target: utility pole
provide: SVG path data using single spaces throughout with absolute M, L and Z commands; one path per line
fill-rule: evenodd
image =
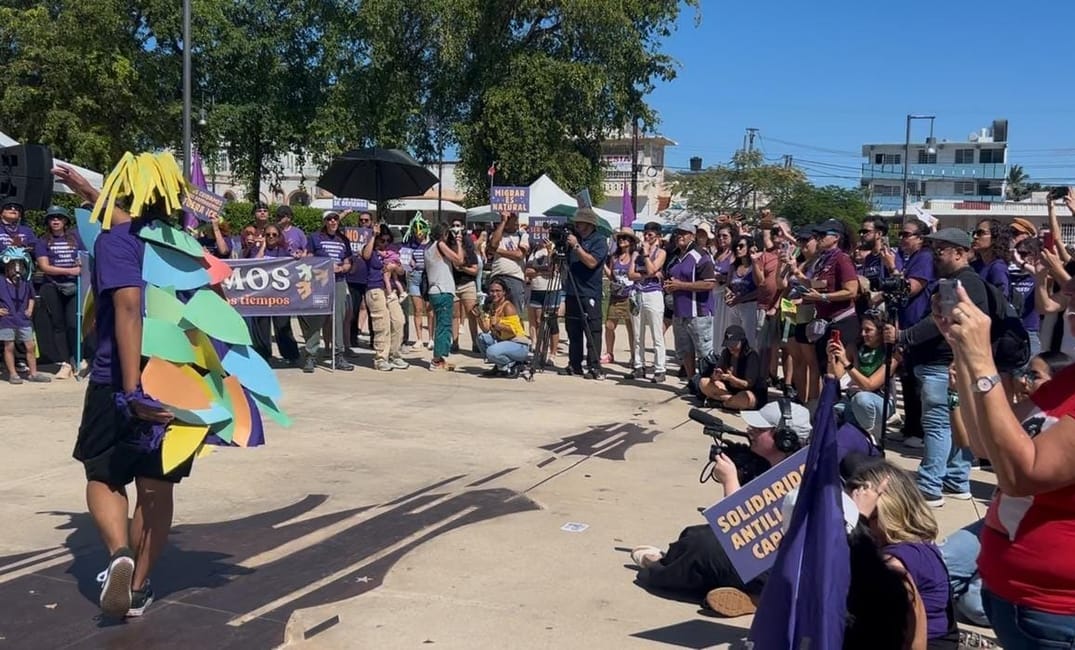
M 757 128 L 747 128 L 747 140 L 748 138 L 747 151 L 748 154 L 754 152 L 754 142 L 759 129 Z M 757 192 L 753 188 L 751 193 L 752 197 L 752 209 L 756 216 L 757 212 Z
M 637 116 L 633 119 L 632 132 L 632 154 L 631 177 L 631 198 L 633 211 L 637 216 L 638 204 L 638 180 L 640 165 L 638 158 L 639 150 L 639 120 Z
M 191 124 L 191 86 L 192 82 L 191 59 L 191 0 L 183 0 L 182 7 L 183 51 L 182 56 L 182 121 L 183 155 L 182 161 L 184 178 L 189 182 L 191 178 L 192 141 Z
M 784 169 L 793 169 L 793 156 L 789 154 L 783 154 L 784 162 Z

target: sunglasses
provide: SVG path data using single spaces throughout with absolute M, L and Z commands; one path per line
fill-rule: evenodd
M 974 237 L 983 237 L 991 235 L 990 230 L 978 229 L 972 233 Z
M 741 243 L 735 246 L 736 251 L 737 250 L 742 249 L 747 249 L 747 245 L 742 243 Z
M 371 219 L 367 218 L 362 218 L 361 220 L 360 218 L 360 223 L 367 223 L 367 224 L 371 222 Z
M 911 232 L 906 231 L 902 232 L 898 235 L 902 238 L 908 238 L 915 237 L 919 236 L 919 233 L 915 232 Z
M 266 233 L 265 237 L 270 238 L 277 238 L 280 236 L 279 233 L 273 233 Z
M 339 221 L 339 217 L 334 216 L 324 217 L 324 221 Z

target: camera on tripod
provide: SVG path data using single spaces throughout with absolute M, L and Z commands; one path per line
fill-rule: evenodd
M 886 308 L 890 312 L 905 308 L 909 302 L 911 289 L 909 281 L 902 276 L 890 276 L 881 279 L 880 288 Z
M 558 254 L 562 254 L 567 250 L 568 246 L 567 240 L 568 236 L 573 234 L 577 237 L 579 237 L 574 227 L 569 224 L 554 223 L 549 225 L 548 230 L 548 238 L 553 243 Z

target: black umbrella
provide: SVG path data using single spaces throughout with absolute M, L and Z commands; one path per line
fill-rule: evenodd
M 360 198 L 376 201 L 379 209 L 381 200 L 420 195 L 438 182 L 438 177 L 404 152 L 396 149 L 367 148 L 349 151 L 336 158 L 325 171 L 316 184 L 339 198 Z

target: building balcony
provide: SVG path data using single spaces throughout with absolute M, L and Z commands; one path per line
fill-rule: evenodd
M 959 203 L 1001 203 L 1005 200 L 1003 196 L 985 195 L 930 195 L 926 196 L 908 195 L 907 200 L 909 206 L 913 204 L 925 201 L 949 201 Z M 875 196 L 871 198 L 872 209 L 883 211 L 900 210 L 902 206 L 902 196 L 897 195 L 893 196 Z
M 1003 180 L 1007 178 L 1008 168 L 1006 164 L 913 164 L 909 166 L 909 179 L 920 180 Z M 902 180 L 904 171 L 904 165 L 862 164 L 861 171 L 862 179 L 867 180 L 883 179 L 888 180 Z

